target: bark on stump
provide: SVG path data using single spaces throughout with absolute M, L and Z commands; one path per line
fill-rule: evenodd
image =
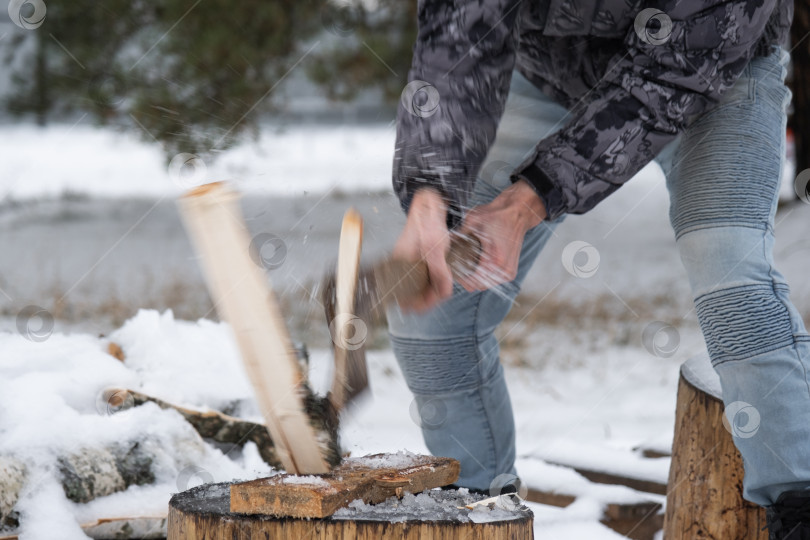
M 765 510 L 744 500 L 742 496 L 743 465 L 741 457 L 733 442 L 732 436 L 723 425 L 724 405 L 719 397 L 706 392 L 687 381 L 682 368 L 678 391 L 672 459 L 669 477 L 664 532 L 665 540 L 721 540 L 767 540 L 768 532 L 760 530 L 765 526 Z
M 415 520 L 404 516 L 396 522 L 384 521 L 338 519 L 334 518 L 316 519 L 275 518 L 270 516 L 236 514 L 230 512 L 230 484 L 215 484 L 196 487 L 172 497 L 169 506 L 168 540 L 231 540 L 235 538 L 303 538 L 310 540 L 459 540 L 533 540 L 533 517 L 530 511 L 516 519 L 479 523 L 444 520 L 440 521 Z

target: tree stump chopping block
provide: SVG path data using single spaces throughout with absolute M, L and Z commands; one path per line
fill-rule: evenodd
M 474 496 L 465 491 L 429 489 L 455 481 L 459 471 L 457 461 L 446 458 L 394 455 L 407 463 L 398 463 L 389 456 L 379 455 L 349 461 L 329 474 L 314 476 L 283 475 L 244 483 L 203 485 L 174 496 L 169 503 L 168 540 L 231 540 L 235 538 L 306 538 L 310 540 L 356 539 L 367 540 L 505 540 L 533 538 L 533 515 L 529 509 L 519 505 L 507 509 L 485 506 L 470 507 Z M 326 515 L 326 517 L 291 517 L 290 513 L 298 515 Z M 256 512 L 260 508 L 270 509 L 263 513 Z
M 732 436 L 723 423 L 724 407 L 719 379 L 706 353 L 686 361 L 681 369 L 677 399 L 674 441 L 668 487 L 664 534 L 665 540 L 767 540 L 769 534 L 761 529 L 765 526 L 765 510 L 743 499 L 743 465 L 741 457 L 733 442 Z

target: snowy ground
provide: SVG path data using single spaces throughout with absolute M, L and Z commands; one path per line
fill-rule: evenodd
M 75 524 L 106 516 L 147 515 L 163 510 L 170 494 L 189 483 L 189 467 L 200 467 L 199 477 L 221 481 L 268 473 L 253 447 L 240 451 L 196 445 L 178 415 L 146 406 L 111 415 L 97 409 L 96 397 L 105 386 L 129 386 L 182 405 L 219 408 L 235 401 L 249 402 L 251 396 L 226 327 L 216 322 L 194 258 L 178 218 L 173 198 L 200 177 L 170 174 L 157 148 L 130 137 L 80 125 L 40 129 L 28 126 L 0 126 L 0 246 L 0 455 L 13 452 L 42 471 L 61 452 L 83 445 L 145 436 L 167 450 L 161 459 L 156 487 L 135 488 L 82 506 L 67 502 L 50 472 L 41 473 L 19 507 L 31 524 L 25 539 L 53 538 L 52 530 L 66 531 L 60 538 L 82 538 Z M 546 465 L 542 459 L 597 463 L 608 454 L 617 467 L 635 467 L 633 449 L 641 444 L 665 448 L 671 439 L 678 365 L 703 347 L 666 215 L 668 202 L 659 169 L 654 164 L 592 213 L 565 221 L 529 275 L 521 297 L 499 333 L 518 427 L 519 471 L 533 487 L 551 489 L 562 484 L 582 496 L 566 510 L 534 505 L 537 537 L 587 539 L 620 537 L 597 522 L 604 502 L 637 496 L 628 490 L 606 492 L 569 471 Z M 388 190 L 394 131 L 384 125 L 349 128 L 306 126 L 264 134 L 259 141 L 229 151 L 207 167 L 206 179 L 233 179 L 246 194 L 243 207 L 252 233 L 270 232 L 284 239 L 287 258 L 269 275 L 285 304 L 295 340 L 307 343 L 312 351 L 312 379 L 322 388 L 328 376 L 328 338 L 321 308 L 311 297 L 328 262 L 335 257 L 341 215 L 352 204 L 366 219 L 365 259 L 389 250 L 404 219 Z M 343 444 L 355 455 L 383 451 L 426 451 L 410 409 L 411 399 L 382 331 L 371 340 L 372 397 L 343 422 Z M 806 234 L 809 207 L 795 203 L 784 207 L 777 216 L 776 262 L 793 286 L 793 297 L 806 319 L 810 314 L 810 283 L 805 279 L 810 247 Z M 642 342 L 642 331 L 658 320 L 673 326 L 670 355 L 654 354 Z M 42 342 L 23 338 L 18 312 L 31 304 L 45 309 L 29 330 L 45 322 Z M 108 338 L 123 345 L 128 358 L 123 365 L 102 352 Z M 593 246 L 573 259 L 563 254 L 574 240 Z M 666 459 L 652 465 L 648 475 L 666 480 Z M 180 434 L 193 450 L 170 450 Z
M 15 333 L 0 334 L 0 347 L 4 352 L 0 378 L 3 413 L 0 417 L 0 455 L 15 455 L 37 472 L 17 507 L 29 526 L 23 539 L 53 538 L 52 531 L 59 531 L 61 540 L 84 538 L 76 524 L 107 518 L 160 515 L 172 493 L 205 480 L 222 481 L 252 478 L 269 472 L 254 447 L 218 449 L 198 442 L 178 414 L 147 405 L 111 414 L 97 399 L 105 387 L 130 387 L 184 406 L 221 409 L 236 402 L 250 403 L 250 390 L 228 328 L 222 323 L 177 321 L 170 312 L 143 311 L 108 338 L 122 346 L 127 358 L 123 364 L 103 352 L 108 340 L 82 334 L 55 334 L 41 342 L 32 342 Z M 537 515 L 537 533 L 556 538 L 613 538 L 617 535 L 597 524 L 603 503 L 640 500 L 631 490 L 594 487 L 571 472 L 539 461 L 563 453 L 591 462 L 606 451 L 615 450 L 627 462 L 632 460 L 631 448 L 647 440 L 665 438 L 671 433 L 677 360 L 658 360 L 639 348 L 615 347 L 600 356 L 600 369 L 585 370 L 580 367 L 511 367 L 508 371 L 518 426 L 519 468 L 531 487 L 550 490 L 563 488 L 581 496 L 576 504 L 562 510 L 533 505 Z M 345 419 L 342 435 L 344 447 L 354 455 L 401 450 L 427 452 L 411 410 L 411 398 L 389 349 L 369 353 L 373 390 L 370 398 Z M 57 458 L 85 447 L 142 439 L 162 450 L 157 459 L 157 484 L 147 487 L 130 487 L 127 491 L 81 505 L 66 501 L 52 472 Z M 321 390 L 328 385 L 330 352 L 312 351 L 311 380 Z M 663 459 L 652 474 L 665 481 L 667 464 Z M 260 421 L 256 410 L 242 407 L 240 415 Z

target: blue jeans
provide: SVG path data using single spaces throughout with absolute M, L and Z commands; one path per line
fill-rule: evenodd
M 727 411 L 738 412 L 741 403 L 752 406 L 760 416 L 732 418 L 742 429 L 734 429 L 734 440 L 745 461 L 745 498 L 768 506 L 785 490 L 810 488 L 810 339 L 797 312 L 788 299 L 788 286 L 773 264 L 773 225 L 784 150 L 786 107 L 791 95 L 783 83 L 787 54 L 780 50 L 767 57 L 754 58 L 734 87 L 724 95 L 722 104 L 703 116 L 659 155 L 671 197 L 671 221 L 693 292 L 698 318 L 711 358 L 721 380 Z M 426 443 L 432 454 L 455 457 L 462 464 L 459 485 L 485 491 L 499 474 L 515 474 L 515 426 L 494 331 L 508 312 L 533 261 L 561 220 L 543 223 L 526 233 L 516 280 L 494 290 L 470 293 L 455 285 L 453 297 L 427 314 L 404 314 L 394 307 L 388 313 L 391 343 L 412 393 Z M 516 72 L 498 134 L 480 173 L 471 204 L 486 204 L 510 184 L 508 176 L 540 139 L 561 127 L 568 113 Z

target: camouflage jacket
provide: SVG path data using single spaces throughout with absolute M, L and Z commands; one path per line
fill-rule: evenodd
M 395 190 L 406 210 L 417 188 L 429 185 L 438 189 L 449 203 L 448 224 L 458 224 L 482 162 L 493 141 L 509 89 L 511 71 L 516 68 L 531 82 L 572 111 L 567 123 L 558 133 L 539 141 L 534 152 L 513 172 L 512 181 L 525 177 L 543 200 L 550 219 L 565 213 L 586 213 L 640 170 L 697 117 L 712 108 L 739 77 L 752 57 L 769 53 L 774 45 L 786 45 L 793 9 L 793 0 L 444 0 L 419 0 L 418 31 L 408 83 L 399 106 L 393 177 Z

